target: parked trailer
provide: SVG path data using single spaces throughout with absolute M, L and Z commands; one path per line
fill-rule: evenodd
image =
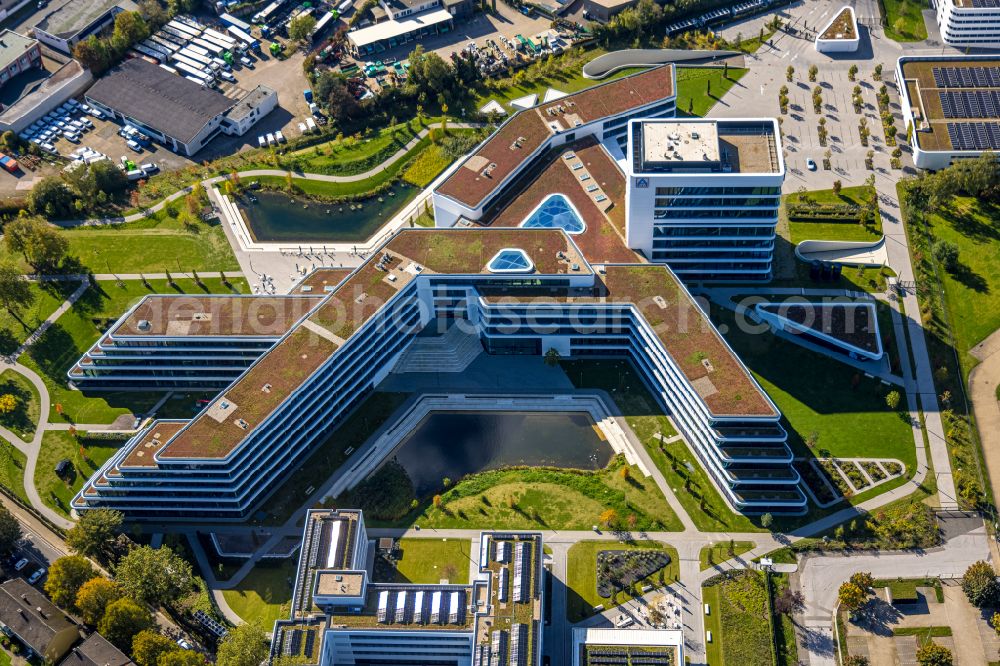
M 186 44 L 191 38 L 191 36 L 179 30 L 173 28 L 166 24 L 160 31 L 182 44 Z
M 187 47 L 197 46 L 204 50 L 209 54 L 215 56 L 221 55 L 226 49 L 223 47 L 201 38 L 198 38 L 193 40 Z
M 344 0 L 337 6 L 337 10 L 341 15 L 353 6 L 353 0 Z
M 235 48 L 235 40 L 230 40 L 225 42 L 218 38 L 206 33 L 199 39 L 220 48 L 223 51 L 231 50 Z
M 212 62 L 211 57 L 204 55 L 193 50 L 189 46 L 179 51 L 177 55 L 181 55 L 200 64 L 205 67 L 210 67 Z
M 180 60 L 174 60 L 174 66 L 178 71 L 178 72 L 188 76 L 194 77 L 204 84 L 210 83 L 213 79 L 206 73 Z
M 235 41 L 230 37 L 222 33 L 211 28 L 206 28 L 202 34 L 202 38 L 205 39 L 211 38 L 215 41 L 223 45 L 227 45 L 230 49 L 235 46 Z
M 190 39 L 192 39 L 200 35 L 201 31 L 194 28 L 175 19 L 168 22 L 167 26 L 185 35 Z
M 275 0 L 262 10 L 253 16 L 252 23 L 267 23 L 269 18 L 275 14 L 285 3 L 285 0 Z
M 247 32 L 245 32 L 233 26 L 226 28 L 230 34 L 237 40 L 242 42 L 255 50 L 259 50 L 260 46 L 258 40 L 253 37 Z
M 250 24 L 247 23 L 236 17 L 235 17 L 228 13 L 224 13 L 219 16 L 220 21 L 227 26 L 235 27 L 246 32 L 250 32 L 251 28 Z
M 207 57 L 211 57 L 211 53 L 203 47 L 195 43 L 195 41 L 192 41 L 186 45 L 185 48 L 186 49 L 193 52 Z
M 167 57 L 171 52 L 165 47 L 157 44 L 148 39 L 138 44 L 145 48 L 161 54 Z
M 317 22 L 311 34 L 312 41 L 315 41 L 332 22 L 335 18 L 335 14 L 331 12 L 326 12 Z
M 178 51 L 182 46 L 182 45 L 158 35 L 152 35 L 149 40 L 166 49 L 171 53 Z
M 175 68 L 171 66 L 165 64 L 161 64 L 160 67 L 165 70 L 171 73 L 176 75 L 179 74 L 178 70 Z
M 171 60 L 175 63 L 182 63 L 196 71 L 208 75 L 211 69 L 197 61 L 191 59 L 182 54 L 175 54 Z
M 155 50 L 146 47 L 141 44 L 137 44 L 133 46 L 134 50 L 141 55 L 154 58 L 160 63 L 166 61 L 168 56 L 165 54 Z

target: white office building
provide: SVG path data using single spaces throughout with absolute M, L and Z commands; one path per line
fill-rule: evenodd
M 995 48 L 1000 46 L 1000 2 L 996 0 L 932 0 L 942 39 L 945 43 L 955 47 Z
M 777 122 L 772 119 L 709 120 L 705 119 L 659 120 L 643 119 L 630 122 L 626 173 L 627 246 L 640 251 L 652 261 L 666 263 L 683 280 L 770 280 L 781 187 L 785 174 Z

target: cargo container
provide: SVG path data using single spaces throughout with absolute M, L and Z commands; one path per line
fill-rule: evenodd
M 11 157 L 4 154 L 0 153 L 0 167 L 11 173 L 16 173 L 19 168 L 18 162 Z
M 333 12 L 328 12 L 319 18 L 311 34 L 312 41 L 316 41 L 321 35 L 332 23 L 337 18 L 337 14 Z
M 224 13 L 219 16 L 220 21 L 228 27 L 235 27 L 248 33 L 251 29 L 250 24 L 228 13 Z
M 226 46 L 228 48 L 233 48 L 235 45 L 235 41 L 227 35 L 210 28 L 206 28 L 202 35 L 202 39 L 211 39 L 211 40 Z
M 219 45 L 211 42 L 202 38 L 195 38 L 188 46 L 189 48 L 196 45 L 200 47 L 213 56 L 221 55 L 226 49 Z
M 304 98 L 307 103 L 312 103 L 313 101 L 313 94 L 311 90 L 312 89 L 307 89 L 303 91 Z
M 201 34 L 201 30 L 196 29 L 175 19 L 167 22 L 167 27 L 186 35 L 188 39 L 193 39 Z
M 246 45 L 246 46 L 255 50 L 259 50 L 260 46 L 258 40 L 253 37 L 247 32 L 233 26 L 231 26 L 226 29 L 235 39 Z

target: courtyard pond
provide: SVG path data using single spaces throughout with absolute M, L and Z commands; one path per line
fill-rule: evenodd
M 275 191 L 259 190 L 238 199 L 253 238 L 259 242 L 331 243 L 336 242 L 363 242 L 376 233 L 380 227 L 401 210 L 421 190 L 406 183 L 396 183 L 389 190 L 376 196 L 357 202 L 330 203 Z
M 417 497 L 424 496 L 440 489 L 444 478 L 456 480 L 473 473 L 510 466 L 530 466 L 593 470 L 605 468 L 613 456 L 612 448 L 603 438 L 589 414 L 577 412 L 552 413 L 546 412 L 430 412 L 394 452 L 394 459 L 404 468 L 412 483 Z

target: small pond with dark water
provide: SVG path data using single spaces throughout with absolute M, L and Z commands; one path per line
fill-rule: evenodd
M 354 203 L 329 203 L 293 196 L 280 192 L 259 190 L 251 194 L 257 200 L 253 203 L 249 196 L 237 201 L 245 214 L 251 234 L 259 242 L 332 242 L 361 242 L 366 240 L 413 199 L 420 189 L 404 183 L 396 183 L 390 190 L 375 197 Z
M 457 412 L 439 411 L 428 414 L 394 451 L 393 456 L 407 472 L 419 497 L 440 489 L 445 477 L 456 481 L 467 474 L 509 466 L 544 466 L 593 470 L 605 467 L 613 456 L 613 450 L 596 428 L 594 421 L 588 413 L 581 412 Z

